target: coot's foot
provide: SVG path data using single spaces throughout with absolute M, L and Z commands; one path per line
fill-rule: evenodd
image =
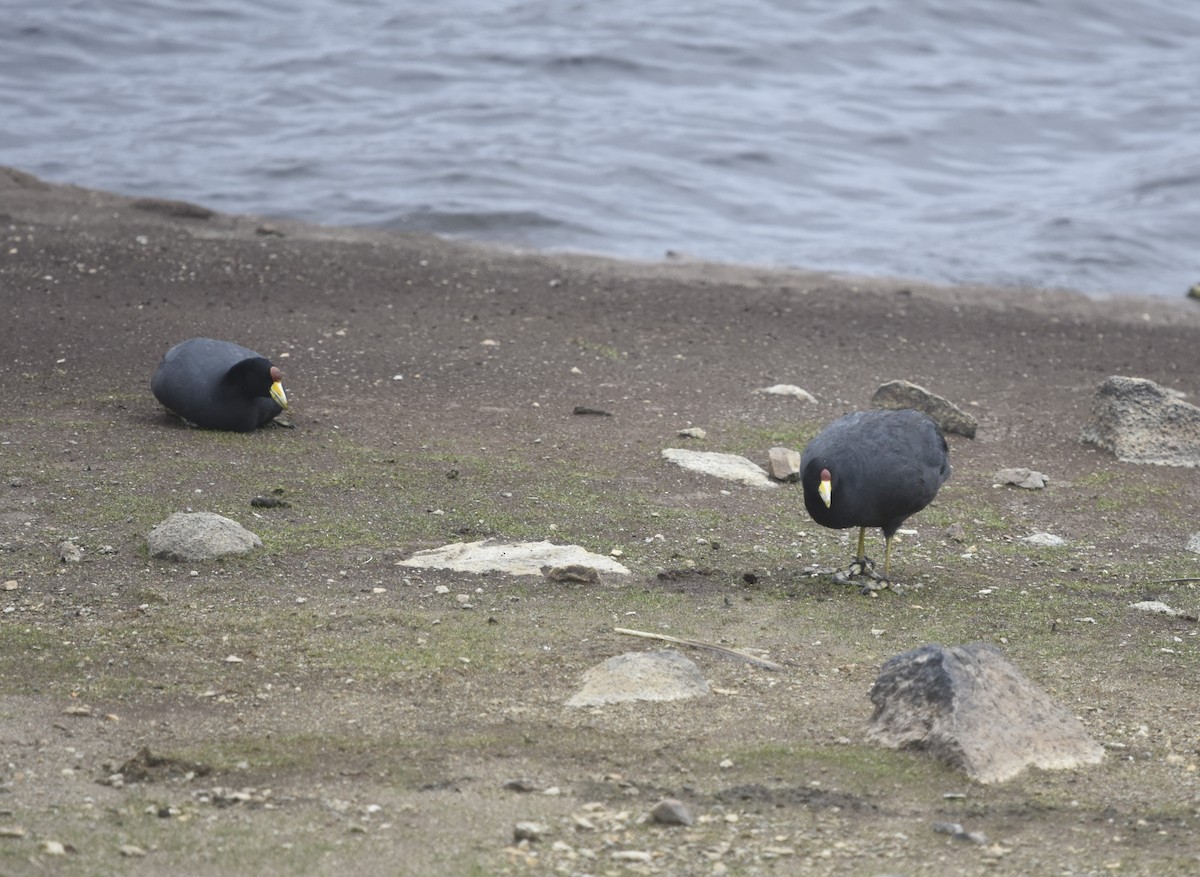
M 861 593 L 865 596 L 875 596 L 879 591 L 891 588 L 897 592 L 901 590 L 891 579 L 876 572 L 874 560 L 865 556 L 853 561 L 846 570 L 840 570 L 834 573 L 833 579 L 835 583 L 848 585 L 859 584 Z M 855 579 L 870 579 L 860 583 Z
M 846 571 L 848 577 L 853 578 L 862 575 L 866 575 L 874 578 L 876 575 L 874 571 L 875 567 L 875 561 L 866 555 L 855 560 L 851 563 Z

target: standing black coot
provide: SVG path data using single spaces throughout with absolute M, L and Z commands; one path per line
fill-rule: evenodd
M 280 369 L 257 353 L 234 343 L 206 338 L 193 338 L 174 346 L 165 354 L 151 381 L 152 393 L 166 408 L 200 428 L 247 432 L 267 424 L 287 407 Z
M 856 558 L 848 575 L 866 574 L 886 584 L 888 579 L 892 538 L 905 520 L 928 505 L 951 474 L 947 443 L 937 425 L 926 415 L 913 409 L 893 410 L 880 409 L 849 413 L 827 426 L 806 446 L 801 459 L 801 480 L 806 508 L 815 522 L 832 529 L 860 528 Z M 876 575 L 864 549 L 865 528 L 881 527 L 885 538 L 883 577 Z

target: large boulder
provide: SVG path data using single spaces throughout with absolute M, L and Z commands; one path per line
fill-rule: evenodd
M 187 562 L 203 561 L 230 555 L 244 554 L 262 545 L 261 539 L 237 522 L 214 513 L 197 512 L 193 513 L 175 513 L 151 529 L 147 537 L 149 556 L 160 559 Z
M 1081 441 L 1111 452 L 1123 462 L 1191 467 L 1200 466 L 1200 408 L 1183 401 L 1177 394 L 1147 379 L 1112 375 L 1099 386 L 1093 400 L 1090 421 L 1082 431 Z
M 1074 715 L 1025 678 L 993 645 L 978 643 L 947 648 L 934 643 L 893 657 L 885 663 L 869 694 L 875 707 L 867 738 L 886 747 L 926 751 L 983 784 L 1007 781 L 1030 765 L 1045 769 L 1073 768 L 1102 761 L 1103 749 L 1091 739 Z
M 877 407 L 893 409 L 913 408 L 927 414 L 944 433 L 954 433 L 973 439 L 977 430 L 977 420 L 944 398 L 932 393 L 923 387 L 905 380 L 894 380 L 878 386 L 870 402 Z

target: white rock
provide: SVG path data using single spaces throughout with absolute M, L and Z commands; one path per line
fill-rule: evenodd
M 764 488 L 778 488 L 777 484 L 773 482 L 762 468 L 745 457 L 726 453 L 695 451 L 676 448 L 666 448 L 661 451 L 663 458 L 685 469 L 744 484 L 748 486 Z
M 758 389 L 754 391 L 759 394 L 782 396 L 800 399 L 800 400 L 814 403 L 818 400 L 810 392 L 798 386 L 789 384 L 777 384 L 772 386 Z
M 1187 551 L 1195 553 L 1200 553 L 1200 533 L 1195 533 L 1190 536 L 1185 548 Z
M 1062 537 L 1053 534 L 1042 532 L 1038 532 L 1021 538 L 1022 541 L 1032 545 L 1052 547 L 1059 546 L 1066 544 L 1066 540 Z
M 1163 614 L 1173 618 L 1183 614 L 1179 611 L 1160 601 L 1143 601 L 1130 604 L 1130 608 L 1140 611 L 1156 614 Z
M 631 850 L 618 850 L 611 853 L 611 858 L 615 861 L 637 863 L 648 863 L 653 860 L 653 856 L 649 851 Z
M 593 568 L 599 571 L 624 575 L 630 573 L 629 569 L 612 558 L 592 553 L 577 545 L 558 545 L 548 542 L 509 542 L 489 539 L 470 543 L 453 543 L 439 548 L 416 552 L 408 559 L 400 562 L 399 566 L 448 569 L 472 573 L 501 572 L 513 575 L 529 575 L 542 576 L 542 567 L 560 567 L 574 565 Z

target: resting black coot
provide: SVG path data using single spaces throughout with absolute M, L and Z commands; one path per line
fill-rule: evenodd
M 152 394 L 168 409 L 199 428 L 249 432 L 268 423 L 287 407 L 280 369 L 258 353 L 233 343 L 206 338 L 193 338 L 174 346 L 165 354 L 151 381 Z
M 913 409 L 893 410 L 881 409 L 849 413 L 830 424 L 807 445 L 801 459 L 801 480 L 806 509 L 816 522 L 831 529 L 860 528 L 857 555 L 848 572 L 851 577 L 863 573 L 886 585 L 888 581 L 892 538 L 904 521 L 930 503 L 951 473 L 946 440 L 935 423 L 926 415 Z M 867 527 L 881 527 L 885 538 L 883 576 L 877 576 L 863 546 Z

